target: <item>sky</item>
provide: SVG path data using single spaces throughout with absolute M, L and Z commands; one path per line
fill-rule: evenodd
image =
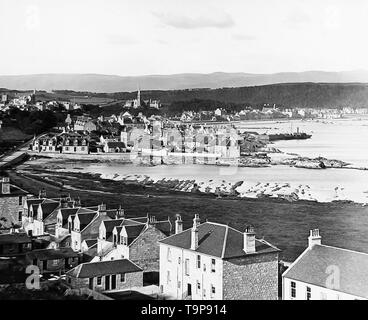
M 368 26 L 368 1 L 363 0 L 129 0 L 0 0 L 0 75 L 52 73 L 95 73 L 128 76 L 157 74 L 229 72 L 263 73 L 296 72 L 310 70 L 341 71 L 345 70 L 368 69 L 368 42 L 365 37 Z

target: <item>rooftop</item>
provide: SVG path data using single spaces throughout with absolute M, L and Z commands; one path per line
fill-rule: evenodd
M 232 228 L 227 225 L 209 222 L 206 222 L 198 226 L 198 248 L 194 251 L 223 259 L 229 259 L 239 257 L 243 257 L 256 254 L 260 254 L 281 251 L 264 240 L 256 239 L 255 243 L 256 249 L 256 253 L 247 254 L 243 249 L 243 244 L 244 234 L 241 232 Z M 171 236 L 160 241 L 162 243 L 168 245 L 190 250 L 191 246 L 191 228 L 179 233 Z
M 326 287 L 326 281 L 328 274 L 326 271 L 331 266 L 338 268 L 340 278 L 338 291 L 357 296 L 368 298 L 368 254 L 358 252 L 329 246 L 316 244 L 312 247 L 307 249 L 290 267 L 283 275 L 285 277 L 289 279 L 295 280 L 322 287 Z
M 5 234 L 0 234 L 0 244 L 21 243 L 30 243 L 32 242 L 30 237 L 25 233 L 7 233 Z
M 117 259 L 119 260 L 104 261 L 89 263 L 84 263 L 79 265 L 65 274 L 79 278 L 89 278 L 106 275 L 112 274 L 127 273 L 140 272 L 143 270 L 135 264 L 129 260 L 125 259 Z

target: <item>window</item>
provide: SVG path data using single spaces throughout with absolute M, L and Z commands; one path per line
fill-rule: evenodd
M 203 271 L 206 272 L 206 264 L 203 264 Z
M 199 281 L 197 281 L 197 294 L 200 293 L 201 285 Z
M 291 297 L 294 298 L 296 297 L 296 283 L 293 281 L 291 281 Z
M 18 221 L 22 221 L 22 211 L 19 211 L 18 214 Z
M 19 195 L 18 204 L 21 205 L 23 204 L 23 201 L 21 200 L 23 200 L 21 195 L 20 197 Z
M 97 285 L 101 285 L 102 283 L 102 277 L 100 276 L 98 277 L 97 278 Z
M 199 255 L 197 255 L 197 268 L 200 269 L 201 267 L 201 256 Z
M 170 262 L 171 262 L 171 257 L 172 259 L 171 254 L 171 250 L 172 249 L 168 248 L 167 253 L 167 261 Z
M 181 257 L 178 257 L 178 263 L 180 266 L 181 262 Z
M 185 274 L 188 275 L 189 275 L 189 259 L 185 259 Z
M 307 300 L 311 300 L 311 288 L 310 287 L 306 287 L 306 298 Z
M 69 149 L 69 147 L 65 147 L 65 150 L 68 151 Z
M 121 273 L 120 278 L 120 282 L 125 283 L 126 281 L 126 274 L 125 273 Z
M 171 280 L 170 277 L 170 271 L 167 271 L 167 284 L 169 284 Z
M 55 266 L 58 266 L 59 262 L 59 259 L 54 259 L 52 263 L 54 267 Z
M 181 281 L 178 281 L 178 287 L 180 290 L 181 286 Z
M 126 237 L 122 237 L 121 240 L 121 244 L 123 245 L 127 245 L 128 243 L 128 239 Z
M 215 259 L 211 259 L 211 272 L 215 272 L 215 268 L 216 260 Z
M 216 290 L 214 286 L 212 284 L 211 286 L 211 297 L 214 297 L 215 293 L 216 295 Z

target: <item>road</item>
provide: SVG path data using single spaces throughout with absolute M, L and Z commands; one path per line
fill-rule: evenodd
M 6 153 L 0 157 L 0 169 L 4 168 L 5 167 L 17 159 L 22 157 L 27 153 L 30 142 L 34 139 L 31 139 L 19 146 L 14 150 L 10 151 Z

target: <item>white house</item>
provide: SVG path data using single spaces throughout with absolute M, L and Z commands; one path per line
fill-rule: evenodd
M 359 300 L 368 298 L 368 254 L 321 244 L 321 237 L 318 229 L 310 230 L 310 235 L 308 239 L 308 247 L 282 275 L 283 281 L 282 287 L 284 300 Z
M 222 224 L 207 222 L 200 224 L 199 216 L 195 215 L 192 228 L 182 232 L 182 222 L 179 216 L 175 223 L 175 230 L 176 234 L 160 241 L 160 289 L 164 298 L 169 299 L 218 300 L 242 299 L 267 300 L 278 300 L 278 258 L 279 250 L 264 240 L 256 240 L 254 231 L 252 227 L 247 227 L 244 233 Z

